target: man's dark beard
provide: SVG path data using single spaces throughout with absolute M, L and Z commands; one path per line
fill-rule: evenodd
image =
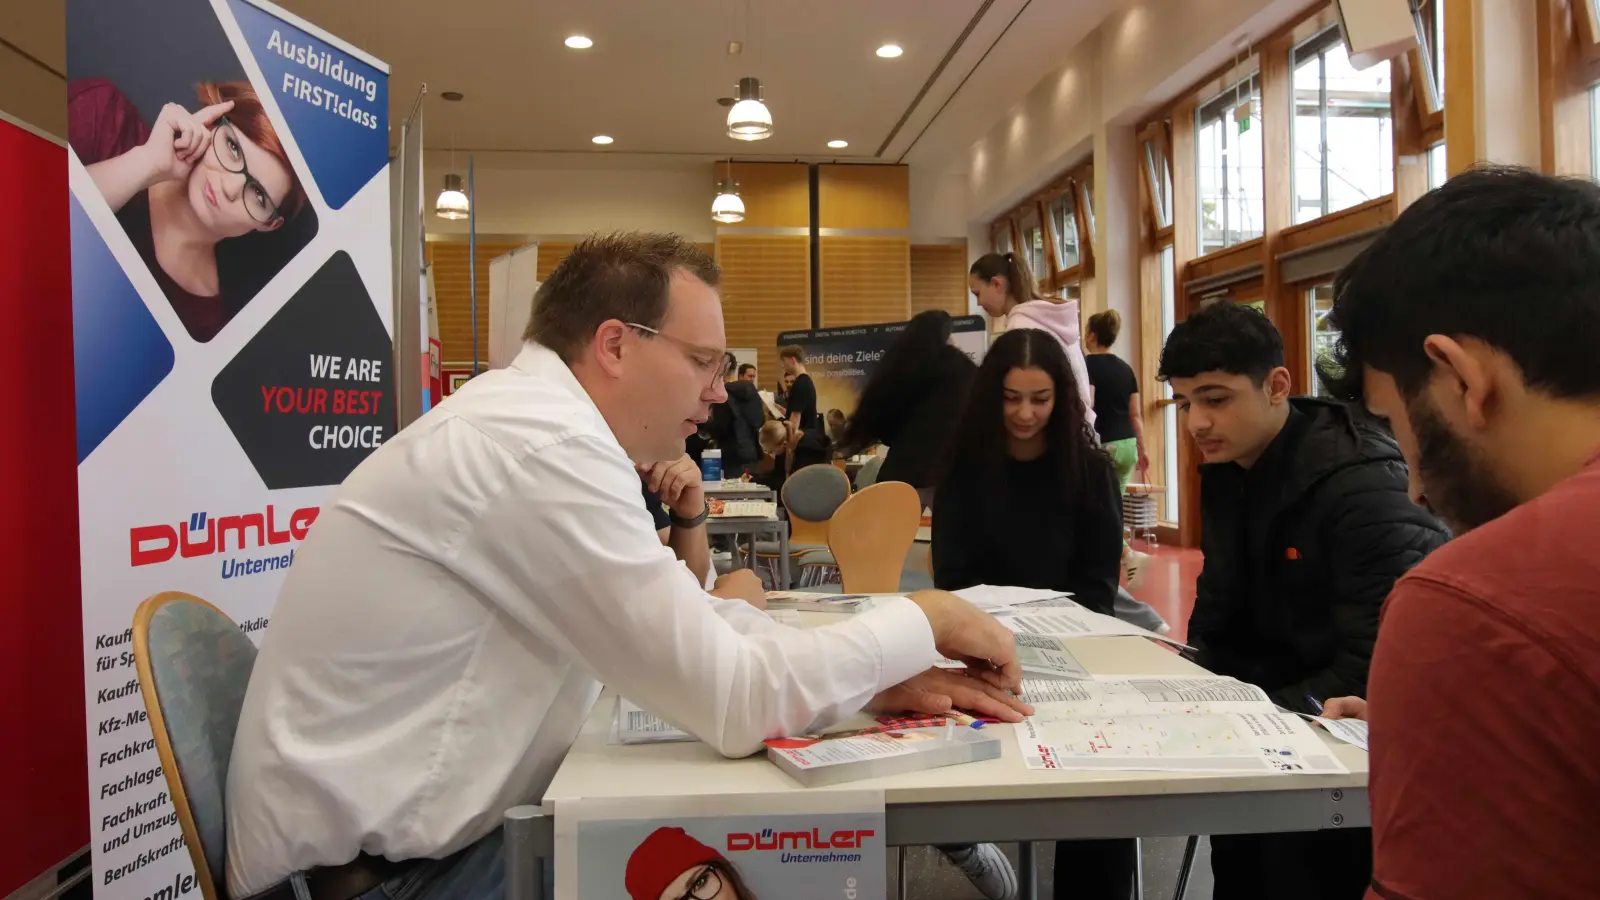
M 1463 441 L 1452 432 L 1429 402 L 1419 396 L 1407 403 L 1407 414 L 1418 445 L 1419 473 L 1426 503 L 1458 535 L 1500 517 L 1518 505 L 1518 499 L 1499 479 L 1489 465 Z

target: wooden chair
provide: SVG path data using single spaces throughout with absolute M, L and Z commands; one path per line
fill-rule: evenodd
M 202 599 L 180 592 L 163 592 L 144 600 L 135 612 L 132 637 L 137 675 L 160 762 L 204 900 L 226 899 L 226 784 L 235 734 L 257 648 L 227 615 Z
M 833 515 L 828 528 L 828 546 L 840 572 L 844 593 L 890 593 L 899 591 L 903 569 L 920 523 L 922 509 L 915 489 L 903 482 L 880 482 L 865 488 L 853 496 Z

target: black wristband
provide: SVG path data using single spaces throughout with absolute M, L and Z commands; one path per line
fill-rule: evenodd
M 668 510 L 670 522 L 674 528 L 689 529 L 697 528 L 704 524 L 709 515 L 709 502 L 707 502 L 698 516 L 691 519 L 680 518 L 675 511 Z

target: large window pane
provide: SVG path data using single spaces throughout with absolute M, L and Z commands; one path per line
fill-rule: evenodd
M 1316 36 L 1294 50 L 1293 182 L 1296 201 L 1294 222 L 1303 223 L 1393 192 L 1393 136 L 1390 103 L 1390 64 L 1386 60 L 1359 72 L 1352 67 L 1340 33 L 1336 27 Z
M 1055 247 L 1057 263 L 1060 269 L 1068 269 L 1080 263 L 1079 240 L 1072 191 L 1068 189 L 1048 204 L 1048 212 L 1055 237 Z
M 1444 106 L 1444 0 L 1412 0 L 1412 9 L 1418 37 L 1420 53 L 1425 63 L 1425 71 L 1417 73 L 1427 90 L 1432 112 L 1442 111 Z
M 1029 211 L 1025 213 L 1019 222 L 1019 229 L 1023 243 L 1023 250 L 1033 277 L 1038 281 L 1050 274 L 1045 269 L 1045 257 L 1043 228 L 1034 205 L 1030 204 Z
M 1253 76 L 1204 103 L 1197 112 L 1197 193 L 1201 255 L 1262 236 L 1264 211 L 1261 111 L 1259 81 Z
M 1428 167 L 1428 185 L 1429 189 L 1435 188 L 1443 184 L 1447 178 L 1447 167 L 1446 144 L 1442 142 L 1430 148 L 1427 155 Z
M 1176 404 L 1168 403 L 1163 406 L 1164 457 L 1162 463 L 1165 473 L 1166 499 L 1164 520 L 1175 523 L 1179 521 L 1178 474 L 1178 433 Z M 1161 328 L 1163 345 L 1175 324 L 1174 248 L 1169 245 L 1162 250 L 1160 264 L 1162 284 Z M 1161 381 L 1161 395 L 1163 399 L 1172 400 L 1172 391 L 1170 384 Z
M 1315 285 L 1307 291 L 1310 355 L 1312 361 L 1311 394 L 1315 396 L 1323 395 L 1324 391 L 1318 373 L 1323 362 L 1331 360 L 1339 333 L 1333 329 L 1328 318 L 1333 306 L 1333 283 Z

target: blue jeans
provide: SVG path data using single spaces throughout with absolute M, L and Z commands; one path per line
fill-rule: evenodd
M 502 900 L 505 895 L 505 875 L 503 830 L 499 828 L 469 847 L 446 859 L 428 861 L 363 894 L 355 900 Z M 545 898 L 553 898 L 553 867 L 547 859 L 545 865 Z

